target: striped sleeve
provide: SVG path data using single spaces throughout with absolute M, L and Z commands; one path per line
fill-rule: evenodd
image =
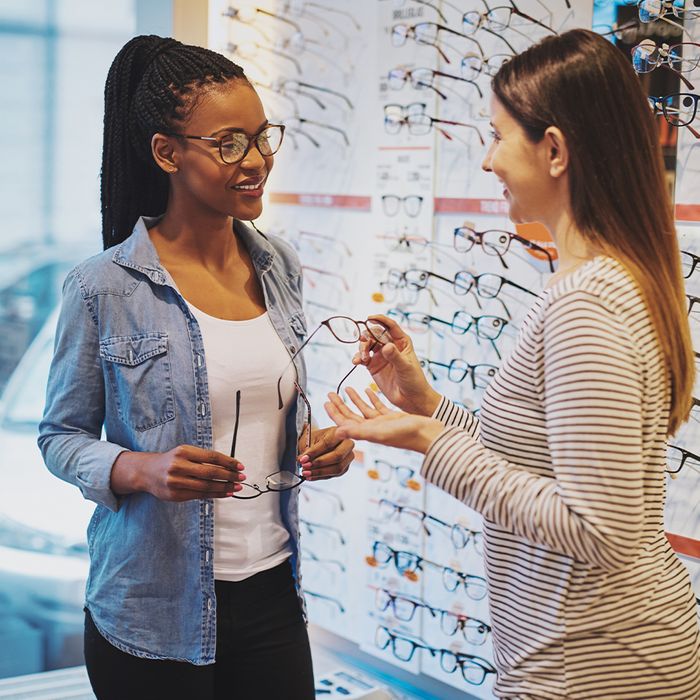
M 440 402 L 431 417 L 440 421 L 447 427 L 454 426 L 466 431 L 472 438 L 477 438 L 479 430 L 479 422 L 474 414 L 458 406 L 443 395 Z
M 554 478 L 532 473 L 490 451 L 458 427 L 450 427 L 443 431 L 428 449 L 422 470 L 425 478 L 467 504 L 493 522 L 530 541 L 609 571 L 621 569 L 634 560 L 642 541 L 644 505 L 642 458 L 642 382 L 632 335 L 615 312 L 597 296 L 583 291 L 570 291 L 552 301 L 544 320 L 544 381 L 542 389 L 547 440 Z

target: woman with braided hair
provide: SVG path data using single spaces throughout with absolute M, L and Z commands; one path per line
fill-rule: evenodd
M 310 431 L 301 391 L 306 376 L 303 361 L 289 362 L 305 335 L 299 261 L 288 244 L 243 225 L 261 215 L 261 197 L 285 128 L 268 123 L 260 100 L 240 67 L 213 51 L 154 36 L 136 36 L 116 56 L 106 80 L 102 174 L 103 252 L 77 266 L 66 278 L 39 444 L 48 468 L 98 504 L 87 531 L 91 563 L 86 595 L 85 656 L 90 679 L 98 699 L 305 699 L 314 697 L 312 666 L 298 574 L 297 486 L 303 479 L 327 478 L 345 473 L 353 457 L 353 442 L 335 438 L 335 428 Z

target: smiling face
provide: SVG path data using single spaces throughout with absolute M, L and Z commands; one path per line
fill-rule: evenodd
M 253 220 L 261 215 L 263 189 L 274 162 L 274 156 L 263 156 L 255 145 L 251 145 L 241 162 L 230 164 L 223 162 L 218 145 L 215 141 L 167 137 L 171 150 L 170 158 L 177 174 L 171 178 L 171 197 L 179 199 L 179 203 L 203 211 L 227 216 L 242 220 Z M 220 138 L 232 133 L 242 134 L 249 139 L 258 133 L 268 122 L 261 102 L 255 90 L 244 80 L 233 80 L 206 92 L 187 119 L 176 129 L 177 133 Z
M 491 99 L 491 123 L 493 130 L 493 140 L 482 164 L 483 169 L 494 174 L 503 186 L 503 194 L 509 205 L 509 217 L 514 223 L 547 222 L 561 205 L 561 189 L 556 177 L 552 178 L 552 145 L 547 135 L 538 143 L 533 143 L 520 125 L 507 111 L 495 96 Z

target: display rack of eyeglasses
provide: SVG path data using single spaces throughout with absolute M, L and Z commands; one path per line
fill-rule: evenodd
M 315 420 L 327 425 L 323 407 L 326 393 L 350 384 L 361 390 L 369 381 L 364 369 L 350 373 L 354 333 L 371 313 L 388 313 L 409 328 L 428 378 L 446 396 L 477 414 L 484 391 L 511 347 L 527 309 L 558 262 L 551 245 L 508 222 L 491 179 L 479 169 L 487 141 L 491 77 L 505 61 L 540 38 L 575 26 L 594 27 L 624 49 L 649 86 L 650 101 L 669 146 L 678 143 L 676 189 L 690 191 L 692 178 L 700 182 L 700 144 L 697 114 L 697 34 L 693 1 L 681 7 L 667 0 L 642 0 L 638 3 L 568 0 L 357 0 L 351 4 L 335 0 L 244 0 L 211 4 L 212 43 L 245 66 L 267 109 L 270 121 L 286 128 L 271 180 L 279 191 L 300 195 L 267 205 L 258 227 L 296 247 L 303 266 L 307 336 L 317 331 L 303 350 L 310 380 L 302 390 Z M 311 621 L 354 642 L 383 661 L 447 684 L 472 697 L 489 698 L 494 675 L 479 516 L 421 480 L 419 455 L 360 444 L 356 462 L 341 479 L 299 485 L 303 579 Z M 697 493 L 700 459 L 700 407 L 669 447 L 669 496 L 683 519 Z M 687 235 L 683 255 L 691 324 L 700 328 L 700 259 L 700 241 L 695 228 Z M 355 197 L 364 203 L 355 209 L 334 202 Z M 700 205 L 698 186 L 684 201 Z

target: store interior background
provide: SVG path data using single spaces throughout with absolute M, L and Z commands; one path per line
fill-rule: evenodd
M 133 35 L 156 32 L 229 54 L 256 84 L 271 121 L 288 125 L 269 185 L 260 230 L 281 235 L 295 245 L 303 262 L 308 330 L 335 313 L 363 319 L 370 313 L 389 312 L 410 328 L 432 382 L 449 397 L 476 411 L 490 375 L 508 352 L 529 304 L 542 287 L 557 256 L 540 226 L 518 227 L 517 234 L 536 243 L 531 248 L 495 234 L 494 247 L 469 245 L 469 230 L 514 232 L 494 178 L 479 170 L 489 139 L 489 73 L 501 59 L 555 30 L 592 26 L 603 34 L 620 25 L 634 25 L 616 42 L 625 53 L 645 38 L 667 43 L 700 42 L 700 7 L 692 0 L 662 21 L 639 23 L 637 7 L 605 0 L 520 0 L 507 28 L 466 30 L 462 15 L 512 3 L 498 1 L 336 0 L 203 0 L 0 0 L 0 204 L 5 230 L 0 247 L 0 680 L 82 664 L 82 603 L 87 564 L 85 529 L 93 505 L 45 471 L 36 443 L 62 279 L 73 264 L 100 249 L 99 184 L 104 79 L 115 53 Z M 480 516 L 419 479 L 420 460 L 412 454 L 360 444 L 356 461 L 345 478 L 301 486 L 303 573 L 315 648 L 343 658 L 338 667 L 418 697 L 491 697 L 492 673 L 479 685 L 479 670 L 493 663 L 480 543 Z M 672 441 L 671 460 L 683 459 L 682 469 L 668 481 L 667 532 L 700 594 L 700 409 L 694 407 L 690 421 Z M 700 256 L 700 140 L 686 127 L 674 128 L 658 116 L 683 251 Z M 306 353 L 314 418 L 326 425 L 323 400 L 350 368 L 352 350 L 321 330 Z M 695 92 L 667 68 L 639 76 L 649 95 Z M 433 45 L 417 42 L 409 27 L 429 21 L 463 34 L 439 29 Z M 700 298 L 690 311 L 691 331 L 700 352 Z M 700 297 L 700 269 L 686 279 L 688 295 Z M 464 669 L 441 662 L 441 649 L 458 654 Z M 348 382 L 361 390 L 370 379 L 359 369 Z M 700 81 L 699 69 L 683 74 L 691 83 Z M 493 274 L 475 286 L 472 275 Z

